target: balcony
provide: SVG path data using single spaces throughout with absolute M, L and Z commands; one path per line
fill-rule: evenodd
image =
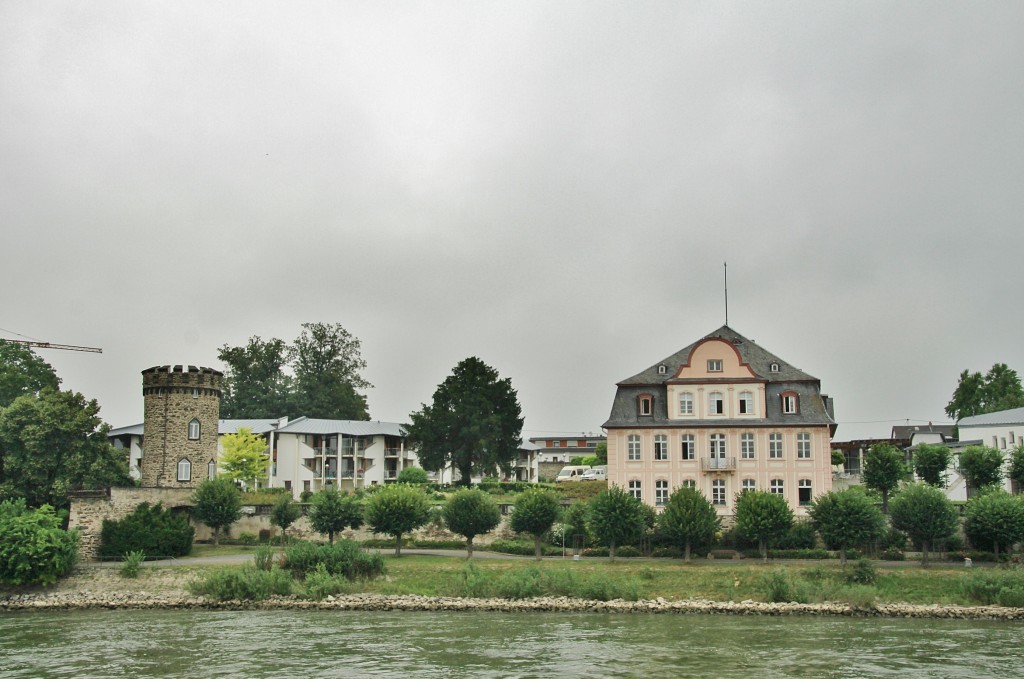
M 384 452 L 386 458 L 397 458 L 401 456 L 402 452 L 401 448 L 386 448 Z
M 701 457 L 701 469 L 706 472 L 710 471 L 715 472 L 734 472 L 736 469 L 736 457 Z
M 343 468 L 340 473 L 340 479 L 363 479 L 363 472 L 352 469 L 345 469 Z
M 398 478 L 399 471 L 390 469 L 384 469 L 384 476 L 385 480 L 394 480 Z

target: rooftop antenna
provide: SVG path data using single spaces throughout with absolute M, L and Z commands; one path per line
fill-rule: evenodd
M 724 272 L 724 282 L 725 304 L 725 325 L 728 326 L 728 294 L 727 271 L 727 262 L 723 262 Z

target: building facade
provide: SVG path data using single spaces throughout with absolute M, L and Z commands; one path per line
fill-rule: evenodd
M 733 515 L 736 495 L 745 490 L 764 490 L 782 495 L 798 515 L 804 515 L 813 498 L 832 489 L 831 438 L 836 429 L 832 399 L 821 393 L 820 381 L 758 346 L 726 325 L 678 352 L 619 383 L 609 418 L 602 427 L 607 431 L 609 484 L 621 487 L 651 506 L 663 506 L 674 489 L 686 485 L 697 488 L 714 504 L 720 515 Z
M 607 440 L 604 435 L 586 434 L 578 435 L 556 435 L 540 437 L 531 437 L 528 441 L 538 448 L 538 462 L 545 463 L 557 462 L 567 464 L 575 457 L 583 457 L 595 455 L 596 445 Z
M 957 424 L 960 442 L 959 449 L 953 449 L 954 468 L 950 475 L 948 495 L 955 500 L 967 499 L 968 491 L 959 471 L 959 452 L 964 446 L 979 445 L 994 448 L 1002 452 L 1004 456 L 1004 477 L 1002 487 L 1009 492 L 1018 493 L 1022 491 L 1007 477 L 1011 455 L 1016 448 L 1024 444 L 1024 408 L 1016 408 L 962 418 Z

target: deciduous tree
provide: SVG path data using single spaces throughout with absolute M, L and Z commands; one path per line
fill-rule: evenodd
M 1011 496 L 1003 490 L 999 489 L 983 493 L 969 500 L 965 509 L 964 531 L 975 549 L 992 548 L 998 561 L 1001 546 L 1009 551 L 1014 544 L 1024 539 L 1024 498 Z
M 510 521 L 510 528 L 517 533 L 528 533 L 533 536 L 535 544 L 535 555 L 538 560 L 542 558 L 542 542 L 544 534 L 548 532 L 558 519 L 561 512 L 560 503 L 556 495 L 547 489 L 537 488 L 520 493 L 516 499 L 514 509 Z
M 365 397 L 357 391 L 373 386 L 359 374 L 367 366 L 360 353 L 361 344 L 359 339 L 353 336 L 340 324 L 304 323 L 302 332 L 289 350 L 295 379 L 295 404 L 297 411 L 311 418 L 369 420 Z
M 288 361 L 288 345 L 280 339 L 272 338 L 266 341 L 257 336 L 252 336 L 245 347 L 231 347 L 225 344 L 218 352 L 218 358 L 225 363 L 224 393 L 221 403 L 221 417 L 227 419 L 250 419 L 275 418 L 287 414 L 292 404 L 292 379 L 285 371 Z
M 491 496 L 479 489 L 463 488 L 454 493 L 443 506 L 442 515 L 446 525 L 450 531 L 466 537 L 467 558 L 472 558 L 473 550 L 473 541 L 476 536 L 492 531 L 501 522 L 501 511 Z
M 966 417 L 1020 407 L 1024 406 L 1024 388 L 1017 373 L 1005 364 L 997 362 L 984 376 L 979 372 L 972 373 L 966 369 L 961 373 L 958 384 L 950 401 L 945 408 L 947 415 L 958 421 Z
M 968 446 L 960 454 L 959 466 L 969 488 L 973 491 L 978 491 L 999 484 L 1003 475 L 1002 465 L 1004 460 L 1002 452 L 995 448 L 983 446 Z
M 921 483 L 913 483 L 904 488 L 892 501 L 890 519 L 892 527 L 904 532 L 913 540 L 922 544 L 922 564 L 927 566 L 930 546 L 937 541 L 942 541 L 953 535 L 957 528 L 958 520 L 956 509 L 940 490 L 929 485 Z
M 240 427 L 236 433 L 224 435 L 221 439 L 222 449 L 219 462 L 220 468 L 227 477 L 258 488 L 261 482 L 265 481 L 268 474 L 269 456 L 267 452 L 267 442 L 263 437 L 252 433 L 250 428 Z
M 782 495 L 763 491 L 746 491 L 737 496 L 735 512 L 735 524 L 737 531 L 748 539 L 757 541 L 763 561 L 767 563 L 767 547 L 775 540 L 785 535 L 793 524 L 793 513 Z
M 301 517 L 301 508 L 293 499 L 290 492 L 281 495 L 275 502 L 272 507 L 270 516 L 272 524 L 278 526 L 281 530 L 282 543 L 287 542 L 286 533 L 287 529 L 296 521 Z
M 333 544 L 335 533 L 347 528 L 358 529 L 364 524 L 365 507 L 359 498 L 353 495 L 345 495 L 332 488 L 320 491 L 313 495 L 310 506 L 308 516 L 311 527 L 318 532 L 329 535 L 329 543 Z
M 16 398 L 25 395 L 36 394 L 47 388 L 54 390 L 58 389 L 60 381 L 52 367 L 28 348 L 20 344 L 0 340 L 0 408 L 8 407 Z
M 1008 472 L 1007 476 L 1016 484 L 1017 490 L 1014 492 L 1020 492 L 1019 489 L 1024 488 L 1024 443 L 1021 443 L 1013 450 L 1011 454 Z
M 509 378 L 500 379 L 497 372 L 478 358 L 472 357 L 461 361 L 434 393 L 432 404 L 410 415 L 412 423 L 406 429 L 408 439 L 417 446 L 421 466 L 432 471 L 439 471 L 451 465 L 460 473 L 459 483 L 470 486 L 472 476 L 490 474 L 498 467 L 510 473 L 517 458 L 523 421 L 520 405 Z
M 891 492 L 897 488 L 900 482 L 906 479 L 908 475 L 903 452 L 893 445 L 884 443 L 871 446 L 865 456 L 863 471 L 863 481 L 866 486 L 879 492 L 882 496 L 882 513 L 888 513 L 888 503 Z
M 229 478 L 215 478 L 204 481 L 195 490 L 192 497 L 194 518 L 212 528 L 215 545 L 219 545 L 220 532 L 227 529 L 241 517 L 241 493 L 237 486 Z
M 846 564 L 846 549 L 863 546 L 881 538 L 885 532 L 885 520 L 883 515 L 870 499 L 859 488 L 850 488 L 843 491 L 831 491 L 822 495 L 815 499 L 809 511 L 815 529 L 821 536 L 826 546 L 839 551 L 842 566 Z
M 617 546 L 641 539 L 646 529 L 646 515 L 639 500 L 619 487 L 614 486 L 594 497 L 590 502 L 589 520 L 588 527 L 597 540 L 609 547 L 609 557 L 614 560 Z
M 673 491 L 662 513 L 658 519 L 658 524 L 662 532 L 672 541 L 682 546 L 684 550 L 684 561 L 689 563 L 692 547 L 711 543 L 722 522 L 714 507 L 703 494 L 693 488 L 682 486 Z
M 385 487 L 371 496 L 367 502 L 365 514 L 367 523 L 374 533 L 382 533 L 394 536 L 396 540 L 395 556 L 401 556 L 402 535 L 424 525 L 430 520 L 430 503 L 425 493 L 417 487 L 403 484 L 392 484 Z
M 400 483 L 412 484 L 417 485 L 429 483 L 429 478 L 425 470 L 419 467 L 406 467 L 398 474 L 397 481 Z
M 951 454 L 949 448 L 940 444 L 920 444 L 913 448 L 913 466 L 916 473 L 924 482 L 935 487 L 942 488 L 946 486 L 946 473 L 951 461 Z

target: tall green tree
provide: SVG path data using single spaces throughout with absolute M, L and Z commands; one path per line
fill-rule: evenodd
M 595 447 L 594 455 L 597 459 L 597 465 L 608 465 L 607 454 L 607 441 L 600 441 Z
M 1014 544 L 1024 539 L 1024 498 L 1012 496 L 1000 489 L 985 492 L 969 500 L 965 509 L 964 531 L 972 545 L 977 549 L 991 548 L 998 561 L 1001 546 L 1009 551 Z
M 614 486 L 591 499 L 588 520 L 588 528 L 597 540 L 609 547 L 609 558 L 614 560 L 617 546 L 638 540 L 643 536 L 647 528 L 647 515 L 640 500 L 628 493 L 620 487 Z
M 292 404 L 292 379 L 285 371 L 288 361 L 288 346 L 284 341 L 275 338 L 265 341 L 254 335 L 244 347 L 221 346 L 217 356 L 226 366 L 223 397 L 221 403 L 221 417 L 227 419 L 252 419 L 275 418 L 287 414 Z
M 219 539 L 222 531 L 227 529 L 241 518 L 241 493 L 237 486 L 228 478 L 217 478 L 204 480 L 194 491 L 192 497 L 194 518 L 212 528 L 215 545 L 219 545 Z
M 970 490 L 977 491 L 999 484 L 1003 476 L 1002 464 L 1004 460 L 1003 453 L 995 448 L 983 446 L 967 446 L 960 454 L 959 464 L 961 472 Z
M 935 487 L 942 488 L 946 486 L 946 473 L 951 461 L 951 454 L 949 448 L 940 444 L 920 444 L 912 449 L 914 472 L 926 483 Z
M 690 561 L 692 547 L 711 543 L 722 522 L 714 507 L 703 494 L 693 488 L 682 486 L 673 491 L 662 513 L 658 518 L 658 524 L 662 532 L 672 541 L 683 546 L 685 563 Z
M 275 500 L 271 510 L 271 524 L 278 526 L 281 530 L 282 543 L 287 542 L 286 532 L 289 527 L 301 517 L 301 509 L 298 504 L 294 501 L 290 493 L 285 493 Z
M 430 518 L 430 503 L 426 494 L 418 487 L 402 484 L 390 484 L 372 495 L 367 502 L 365 512 L 366 522 L 374 533 L 381 533 L 394 536 L 396 540 L 395 556 L 401 556 L 402 535 L 426 524 Z
M 859 488 L 850 488 L 843 491 L 831 491 L 822 495 L 815 499 L 809 511 L 815 529 L 821 536 L 827 548 L 839 550 L 842 565 L 846 565 L 846 549 L 866 545 L 882 537 L 885 532 L 885 520 L 883 515 L 870 499 Z
M 908 476 L 904 453 L 898 448 L 890 444 L 881 443 L 871 446 L 865 456 L 862 477 L 866 486 L 879 492 L 882 496 L 882 513 L 888 513 L 889 496 Z
M 737 497 L 735 511 L 735 524 L 737 531 L 748 539 L 757 541 L 763 562 L 767 562 L 767 548 L 774 541 L 784 536 L 793 524 L 793 513 L 783 495 L 761 491 L 745 491 Z
M 335 534 L 347 528 L 358 529 L 364 524 L 365 508 L 359 497 L 343 494 L 334 489 L 330 488 L 318 492 L 312 496 L 308 516 L 310 525 L 315 531 L 328 535 L 330 544 L 333 544 Z
M 79 393 L 68 391 L 56 391 L 47 387 L 40 392 L 20 396 L 6 408 L 0 409 L 0 498 L 25 498 L 29 506 L 38 507 L 47 504 L 60 508 L 68 507 L 68 493 L 76 490 L 133 485 L 128 470 L 127 451 L 113 448 L 106 438 L 107 427 L 99 417 L 100 408 L 95 400 L 88 401 Z
M 16 343 L 0 340 L 0 408 L 8 407 L 16 398 L 25 395 L 36 394 L 47 388 L 54 390 L 58 389 L 60 381 L 52 367 L 28 348 Z
M 958 528 L 958 518 L 956 509 L 940 489 L 921 483 L 915 483 L 907 486 L 892 500 L 890 518 L 892 527 L 904 532 L 913 540 L 922 545 L 922 564 L 927 566 L 930 546 L 953 535 Z
M 295 404 L 297 411 L 308 417 L 319 418 L 357 420 L 369 420 L 365 396 L 357 391 L 373 386 L 359 374 L 367 366 L 360 353 L 361 342 L 339 324 L 304 323 L 302 332 L 292 345 L 289 354 L 295 378 Z
M 1016 486 L 1015 492 L 1019 493 L 1021 488 L 1024 488 L 1024 443 L 1020 443 L 1011 453 L 1009 467 L 1007 475 Z
M 224 435 L 221 439 L 222 450 L 219 460 L 219 467 L 227 477 L 258 488 L 261 482 L 265 482 L 268 475 L 269 456 L 267 452 L 267 442 L 263 437 L 253 433 L 250 428 L 240 427 L 236 433 Z
M 548 532 L 559 517 L 561 512 L 560 502 L 555 494 L 547 489 L 539 488 L 534 488 L 519 494 L 516 499 L 514 509 L 510 521 L 510 528 L 517 533 L 529 533 L 534 537 L 535 557 L 539 560 L 542 556 L 542 542 L 544 534 Z
M 1024 388 L 1017 373 L 1005 364 L 997 362 L 984 376 L 979 372 L 972 372 L 965 370 L 961 373 L 957 386 L 950 401 L 944 409 L 948 416 L 958 421 L 966 417 L 1020 407 L 1024 406 Z
M 498 468 L 510 473 L 517 458 L 523 421 L 517 395 L 508 378 L 501 379 L 495 370 L 475 356 L 461 361 L 434 393 L 432 404 L 410 415 L 411 423 L 406 429 L 407 436 L 417 448 L 421 465 L 427 470 L 439 471 L 451 466 L 460 473 L 459 483 L 469 486 L 473 475 L 488 475 Z
M 463 488 L 454 493 L 443 506 L 442 515 L 449 530 L 466 538 L 467 558 L 473 558 L 473 541 L 476 536 L 492 531 L 501 522 L 501 513 L 497 504 L 491 496 L 477 488 Z

